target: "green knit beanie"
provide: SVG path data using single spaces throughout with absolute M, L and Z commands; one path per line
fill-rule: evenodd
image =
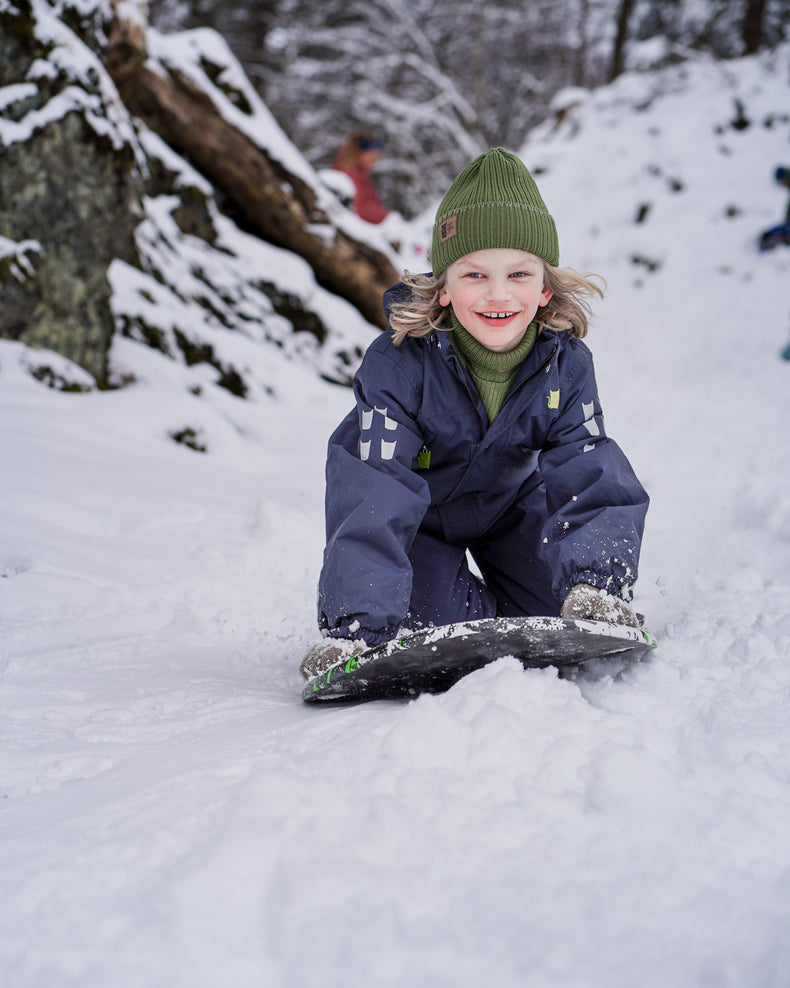
M 431 258 L 434 276 L 438 275 L 452 263 L 467 254 L 484 249 L 505 248 L 522 250 L 539 256 L 553 266 L 559 264 L 559 245 L 555 224 L 527 168 L 517 156 L 501 148 L 494 148 L 481 155 L 466 166 L 452 184 L 439 206 L 433 229 Z

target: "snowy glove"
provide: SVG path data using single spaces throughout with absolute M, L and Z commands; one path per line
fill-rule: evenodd
M 334 665 L 363 651 L 367 648 L 366 643 L 362 639 L 352 640 L 341 638 L 327 638 L 312 647 L 303 659 L 299 669 L 306 680 L 322 674 Z
M 639 627 L 640 623 L 632 608 L 623 600 L 588 584 L 580 583 L 571 588 L 562 605 L 561 616 L 565 618 L 593 620 L 635 627 Z

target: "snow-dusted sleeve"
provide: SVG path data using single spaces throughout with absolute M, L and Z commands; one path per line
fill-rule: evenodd
M 574 584 L 587 583 L 629 599 L 636 578 L 645 518 L 649 499 L 622 450 L 606 433 L 595 378 L 591 353 L 583 344 L 576 344 L 563 355 L 561 404 L 540 459 L 540 468 L 545 481 L 549 516 L 545 531 L 546 547 L 554 575 L 553 591 L 561 601 Z
M 354 381 L 356 406 L 330 438 L 326 474 L 326 545 L 319 585 L 318 618 L 320 627 L 339 637 L 363 637 L 369 646 L 394 637 L 407 612 L 411 594 L 412 572 L 407 553 L 431 500 L 427 484 L 414 468 L 423 441 L 413 416 L 418 394 L 392 358 L 375 350 L 369 350 Z

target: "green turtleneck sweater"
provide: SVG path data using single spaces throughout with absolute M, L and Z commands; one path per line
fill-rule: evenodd
M 448 313 L 448 321 L 451 328 L 453 343 L 461 361 L 470 374 L 477 388 L 489 418 L 489 423 L 494 421 L 502 406 L 521 365 L 533 347 L 537 337 L 538 328 L 535 322 L 529 325 L 523 338 L 513 350 L 501 353 L 490 350 L 472 336 L 459 322 L 451 308 Z

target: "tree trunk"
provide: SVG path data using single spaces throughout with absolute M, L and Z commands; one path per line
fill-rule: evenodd
M 625 51 L 631 18 L 635 5 L 635 0 L 620 0 L 617 18 L 617 26 L 609 74 L 609 81 L 611 82 L 624 71 L 625 61 Z
M 579 3 L 578 26 L 577 30 L 579 41 L 575 55 L 574 74 L 574 85 L 584 88 L 586 81 L 586 67 L 589 43 L 588 33 L 590 8 L 589 0 L 583 0 Z
M 397 280 L 397 273 L 387 257 L 368 245 L 355 240 L 333 227 L 326 215 L 317 208 L 315 191 L 305 182 L 291 173 L 222 117 L 207 94 L 188 79 L 170 69 L 165 77 L 146 66 L 144 31 L 118 20 L 114 21 L 104 61 L 126 106 L 212 182 L 245 227 L 265 240 L 302 256 L 311 266 L 320 285 L 351 302 L 370 323 L 385 328 L 381 303 L 383 290 Z M 310 230 L 311 225 L 323 226 L 324 237 Z
M 761 46 L 763 41 L 766 0 L 746 0 L 743 20 L 741 27 L 741 34 L 744 54 L 755 54 Z

